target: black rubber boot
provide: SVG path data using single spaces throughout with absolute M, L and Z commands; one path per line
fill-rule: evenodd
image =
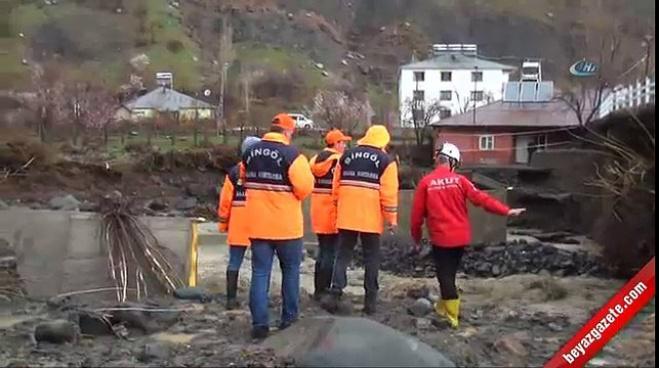
M 363 312 L 368 315 L 373 315 L 376 313 L 377 297 L 377 293 L 366 293 L 364 300 L 364 307 Z
M 267 327 L 255 327 L 252 329 L 251 336 L 254 340 L 255 339 L 261 340 L 267 338 L 269 333 L 269 328 Z
M 320 301 L 324 293 L 322 282 L 322 272 L 317 263 L 314 268 L 314 292 L 313 297 L 315 301 Z
M 239 304 L 236 298 L 237 292 L 239 272 L 237 271 L 226 271 L 226 281 L 227 283 L 226 288 L 227 296 L 226 305 L 226 309 L 229 310 L 235 309 L 239 307 Z
M 315 286 L 314 295 L 314 300 L 321 301 L 322 297 L 328 293 L 331 285 L 332 270 L 325 270 L 317 268 L 314 275 L 314 288 Z
M 337 289 L 331 289 L 321 298 L 321 307 L 328 312 L 332 314 L 336 314 L 339 310 L 342 295 L 342 291 Z

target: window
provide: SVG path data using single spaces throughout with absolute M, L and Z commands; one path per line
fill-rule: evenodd
M 479 102 L 484 100 L 484 92 L 482 91 L 472 91 L 471 94 L 471 100 L 474 101 Z
M 451 82 L 452 80 L 452 72 L 441 72 L 441 81 L 444 82 Z
M 451 101 L 452 99 L 452 91 L 448 90 L 449 91 L 440 91 L 440 100 L 443 101 Z
M 472 82 L 482 82 L 483 80 L 483 72 L 472 72 L 471 77 Z
M 413 95 L 413 99 L 416 101 L 424 101 L 425 99 L 425 94 L 423 90 L 415 90 Z
M 444 119 L 448 118 L 452 116 L 452 113 L 450 109 L 441 109 L 440 112 L 440 119 Z
M 421 82 L 425 81 L 425 72 L 414 72 L 414 81 L 417 82 Z
M 535 143 L 536 149 L 540 150 L 541 149 L 546 149 L 547 147 L 547 134 L 541 134 L 536 137 L 536 141 Z
M 493 135 L 482 135 L 484 136 L 479 136 L 479 150 L 484 151 L 490 151 L 494 150 L 495 144 L 495 139 Z

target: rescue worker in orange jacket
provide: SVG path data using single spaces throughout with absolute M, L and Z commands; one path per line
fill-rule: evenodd
M 333 129 L 327 133 L 325 138 L 326 148 L 310 160 L 311 169 L 315 179 L 314 189 L 311 198 L 311 220 L 312 228 L 318 239 L 319 249 L 316 259 L 314 274 L 314 297 L 317 301 L 330 287 L 338 238 L 338 231 L 336 227 L 336 209 L 332 195 L 332 184 L 336 166 L 341 155 L 345 150 L 347 142 L 352 138 L 345 135 L 338 129 Z
M 243 154 L 242 161 L 244 167 L 242 176 L 247 196 L 246 212 L 249 219 L 248 231 L 251 242 L 252 262 L 252 274 L 250 290 L 250 309 L 252 317 L 252 336 L 259 339 L 267 337 L 269 331 L 268 294 L 273 258 L 276 252 L 282 271 L 282 313 L 279 329 L 285 329 L 297 320 L 299 311 L 300 267 L 303 251 L 303 224 L 302 201 L 313 191 L 314 179 L 307 159 L 290 143 L 295 130 L 295 121 L 288 114 L 278 114 L 273 118 L 271 130 L 262 137 L 261 141 L 253 145 Z
M 226 307 L 228 310 L 236 308 L 238 304 L 236 299 L 239 276 L 239 271 L 243 261 L 245 252 L 250 243 L 247 226 L 248 222 L 245 211 L 246 199 L 245 191 L 239 177 L 241 164 L 240 163 L 231 168 L 224 181 L 220 195 L 218 207 L 218 215 L 219 219 L 218 228 L 220 232 L 227 233 L 227 243 L 229 246 L 229 261 L 226 272 Z M 259 137 L 247 137 L 243 142 L 241 146 L 241 152 L 243 153 L 252 145 L 260 141 Z
M 365 273 L 364 284 L 365 290 L 364 313 L 373 315 L 376 311 L 378 287 L 378 275 L 380 263 L 380 238 L 386 223 L 390 231 L 394 231 L 397 224 L 398 186 L 398 168 L 396 162 L 383 150 L 390 143 L 390 135 L 383 125 L 374 125 L 368 129 L 365 136 L 358 141 L 358 146 L 346 151 L 342 156 L 337 166 L 333 184 L 333 195 L 337 204 L 337 227 L 339 231 L 339 243 L 333 276 L 330 296 L 322 305 L 333 313 L 347 283 L 346 269 L 351 261 L 354 247 L 360 237 L 364 255 Z

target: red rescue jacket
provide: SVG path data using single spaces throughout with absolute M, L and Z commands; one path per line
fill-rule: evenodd
M 432 172 L 425 176 L 420 182 L 415 193 L 411 217 L 411 236 L 418 244 L 421 240 L 423 223 L 425 219 L 431 242 L 434 246 L 451 248 L 469 245 L 471 241 L 471 228 L 468 215 L 467 200 L 491 213 L 506 216 L 509 211 L 509 207 L 487 194 L 479 190 L 465 177 L 455 173 L 444 167 L 438 167 Z

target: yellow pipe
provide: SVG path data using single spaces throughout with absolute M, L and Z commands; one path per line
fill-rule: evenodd
M 194 221 L 191 224 L 191 230 L 192 234 L 189 249 L 189 257 L 190 265 L 188 275 L 188 286 L 193 287 L 197 286 L 198 262 L 198 223 Z

